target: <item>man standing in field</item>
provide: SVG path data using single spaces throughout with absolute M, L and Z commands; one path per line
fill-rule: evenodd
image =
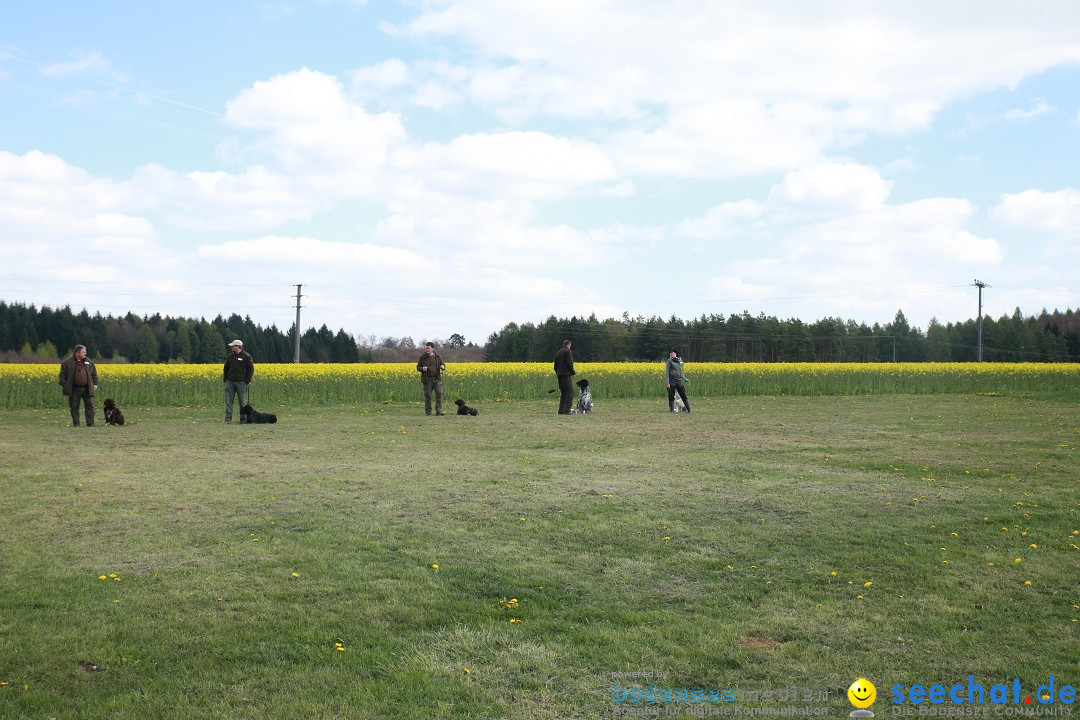
M 443 386 L 441 382 L 441 372 L 446 369 L 441 357 L 436 353 L 433 342 L 428 341 L 425 345 L 425 353 L 418 359 L 417 367 L 423 384 L 425 401 L 425 412 L 429 417 L 432 413 L 431 395 L 434 388 L 436 399 L 435 411 L 437 416 L 443 416 L 442 408 L 443 392 Z
M 62 362 L 59 373 L 59 383 L 63 389 L 63 394 L 68 397 L 73 427 L 79 427 L 79 412 L 80 402 L 84 403 L 86 426 L 93 427 L 95 412 L 94 397 L 98 384 L 98 377 L 95 364 L 87 358 L 87 348 L 82 345 L 76 345 L 72 356 Z
M 236 339 L 229 344 L 230 354 L 225 362 L 223 370 L 223 377 L 225 385 L 225 423 L 230 424 L 232 420 L 234 397 L 239 394 L 240 407 L 248 405 L 248 387 L 253 377 L 254 367 L 252 356 L 243 350 L 242 340 Z
M 675 413 L 675 393 L 677 392 L 685 408 L 685 412 L 689 414 L 691 411 L 685 388 L 685 378 L 682 359 L 679 357 L 676 349 L 671 349 L 665 367 L 665 380 L 669 401 L 669 408 L 671 412 Z
M 573 392 L 571 379 L 575 374 L 573 359 L 570 340 L 564 340 L 561 349 L 557 351 L 554 361 L 554 370 L 557 377 L 560 394 L 559 415 L 570 414 L 573 401 Z

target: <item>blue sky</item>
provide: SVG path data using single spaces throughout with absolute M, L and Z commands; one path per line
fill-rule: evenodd
M 115 313 L 207 316 L 237 312 L 263 324 L 292 325 L 294 285 L 304 283 L 304 326 L 327 324 L 361 336 L 443 338 L 457 332 L 478 343 L 508 322 L 541 321 L 549 316 L 752 314 L 887 322 L 901 309 L 913 325 L 967 320 L 976 311 L 975 277 L 989 283 L 984 308 L 991 315 L 1080 307 L 1080 4 L 1067 0 L 1032 2 L 569 2 L 296 0 L 254 3 L 6 3 L 0 17 L 0 299 Z

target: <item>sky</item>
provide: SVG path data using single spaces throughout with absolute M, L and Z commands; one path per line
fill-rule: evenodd
M 315 0 L 158 3 L 105 1 L 0 4 L 0 300 L 106 313 L 214 318 L 237 313 L 265 326 L 292 327 L 300 283 L 303 328 L 325 325 L 360 336 L 444 339 L 456 333 L 477 344 L 510 322 L 541 322 L 548 317 L 752 315 L 888 323 L 900 309 L 912 326 L 965 321 L 978 313 L 977 279 L 985 283 L 982 311 L 991 316 L 1080 307 L 1080 5 L 1074 0 L 905 0 L 645 0 L 409 0 Z

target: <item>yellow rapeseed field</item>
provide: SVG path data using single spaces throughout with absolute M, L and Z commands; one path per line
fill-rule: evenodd
M 819 395 L 957 393 L 992 393 L 1076 390 L 1080 387 L 1080 366 L 1073 364 L 910 363 L 687 363 L 688 394 L 699 397 L 731 395 Z M 251 391 L 252 403 L 258 406 L 416 401 L 423 396 L 415 366 L 408 363 L 375 364 L 257 364 Z M 167 365 L 99 364 L 99 400 L 111 396 L 122 406 L 214 406 L 222 401 L 222 366 L 216 365 L 171 364 Z M 557 387 L 551 363 L 452 363 L 443 377 L 448 402 L 460 396 L 472 403 L 542 398 Z M 578 377 L 589 379 L 595 398 L 663 397 L 663 363 L 577 363 Z M 64 403 L 58 383 L 58 364 L 0 364 L 0 409 L 62 407 Z

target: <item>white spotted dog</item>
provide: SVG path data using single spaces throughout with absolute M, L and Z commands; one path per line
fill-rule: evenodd
M 580 414 L 587 414 L 592 412 L 594 408 L 593 398 L 590 390 L 588 380 L 582 379 L 576 383 L 580 390 L 576 408 L 576 412 Z
M 686 412 L 686 406 L 683 402 L 682 398 L 676 393 L 674 397 L 674 412 Z

